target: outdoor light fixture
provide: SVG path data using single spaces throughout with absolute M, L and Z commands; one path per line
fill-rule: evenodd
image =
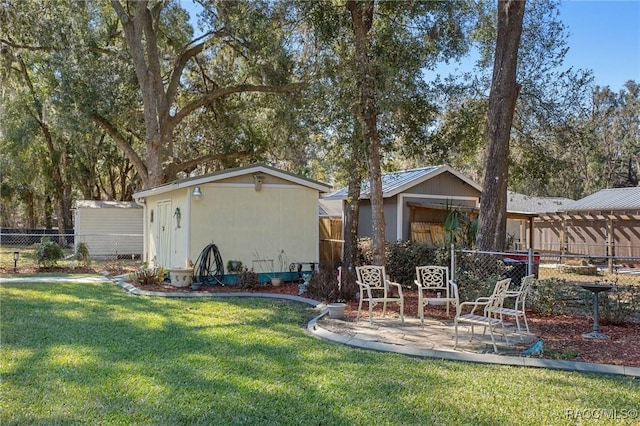
M 202 194 L 200 187 L 195 187 L 193 191 L 192 196 L 196 199 L 201 199 L 199 198 L 203 195 Z
M 15 251 L 14 253 L 13 251 L 14 268 L 14 272 L 17 272 L 17 265 L 19 258 L 19 254 L 21 254 L 17 251 Z

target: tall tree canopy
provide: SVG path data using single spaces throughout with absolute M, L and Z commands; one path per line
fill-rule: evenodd
M 1 190 L 3 223 L 69 227 L 71 202 L 77 198 L 129 199 L 134 191 L 186 175 L 262 161 L 338 185 L 349 183 L 351 206 L 357 207 L 361 181 L 368 178 L 376 185 L 376 173 L 446 162 L 480 182 L 485 175 L 484 150 L 498 19 L 493 1 L 432 2 L 428 1 L 242 1 L 198 0 L 198 28 L 194 28 L 184 0 L 89 0 L 82 2 L 33 0 L 4 2 L 0 14 L 0 98 Z M 589 72 L 561 68 L 567 40 L 555 0 L 527 2 L 517 72 L 520 94 L 516 103 L 507 156 L 509 188 L 529 194 L 580 197 L 603 187 L 638 184 L 639 151 L 638 120 L 638 86 L 632 80 L 619 91 L 607 87 L 593 88 Z M 475 40 L 480 59 L 474 72 L 435 79 L 431 76 L 440 63 L 464 57 Z M 381 230 L 384 219 L 381 211 L 376 229 Z

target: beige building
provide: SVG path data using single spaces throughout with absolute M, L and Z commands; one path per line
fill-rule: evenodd
M 144 207 L 144 260 L 152 264 L 170 268 L 184 268 L 195 263 L 204 248 L 212 244 L 217 247 L 226 269 L 227 261 L 241 261 L 244 266 L 258 273 L 275 273 L 289 270 L 289 265 L 296 262 L 317 263 L 319 258 L 318 204 L 319 194 L 329 190 L 330 186 L 262 164 L 255 164 L 250 166 L 226 170 L 206 175 L 179 180 L 134 194 L 135 200 Z

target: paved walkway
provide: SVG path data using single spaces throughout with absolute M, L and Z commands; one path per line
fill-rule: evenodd
M 378 318 L 371 325 L 367 318 L 358 321 L 330 319 L 326 307 L 318 301 L 298 296 L 262 293 L 191 293 L 151 292 L 138 289 L 120 278 L 93 277 L 61 278 L 52 277 L 2 278 L 2 282 L 64 281 L 87 282 L 112 281 L 131 294 L 164 297 L 200 298 L 205 297 L 257 297 L 289 300 L 310 305 L 318 310 L 319 315 L 311 320 L 307 326 L 308 331 L 319 338 L 333 342 L 363 349 L 397 353 L 411 356 L 459 361 L 565 370 L 584 372 L 622 375 L 640 377 L 640 367 L 635 367 L 556 360 L 520 356 L 522 349 L 531 346 L 536 340 L 536 336 L 524 334 L 522 341 L 513 326 L 507 328 L 507 344 L 499 333 L 496 338 L 499 354 L 494 354 L 490 336 L 488 332 L 483 336 L 481 327 L 477 327 L 472 341 L 469 326 L 459 326 L 459 337 L 458 348 L 454 350 L 454 333 L 452 321 L 442 321 L 425 318 L 424 325 L 416 318 L 406 318 L 403 325 L 398 318 Z

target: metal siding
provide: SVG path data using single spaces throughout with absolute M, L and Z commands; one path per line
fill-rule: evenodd
M 74 230 L 76 244 L 83 241 L 88 245 L 90 256 L 104 256 L 142 254 L 143 250 L 143 208 L 123 208 L 95 207 L 80 207 L 76 209 Z
M 372 209 L 371 208 L 370 200 L 361 200 L 359 207 L 358 232 L 358 237 L 366 237 L 371 238 L 373 234 L 372 226 L 371 213 Z
M 473 197 L 478 198 L 480 195 L 480 191 L 463 182 L 455 176 L 448 173 L 443 173 L 429 180 L 422 182 L 406 190 L 405 193 L 409 194 L 418 194 L 441 195 L 445 197 L 449 196 L 464 197 Z
M 397 209 L 397 204 L 398 196 L 389 198 L 383 200 L 383 204 L 385 223 L 385 239 L 388 241 L 394 241 L 398 240 L 397 235 L 397 222 L 398 218 Z
M 317 202 L 318 194 L 316 190 L 299 186 L 263 186 L 261 191 L 255 191 L 253 187 L 209 184 L 201 186 L 203 194 L 202 198 L 191 203 L 192 221 L 191 254 L 193 263 L 205 246 L 213 242 L 219 249 L 225 265 L 228 260 L 240 260 L 250 269 L 255 259 L 274 259 L 274 269 L 278 269 L 278 256 L 282 249 L 286 252 L 287 262 L 318 262 L 319 236 Z

